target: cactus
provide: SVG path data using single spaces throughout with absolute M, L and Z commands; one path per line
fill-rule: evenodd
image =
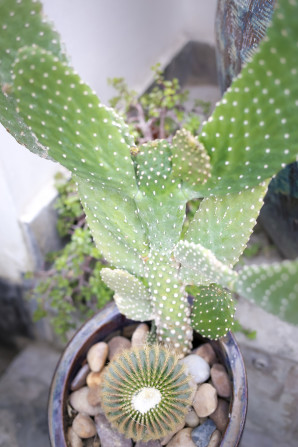
M 195 293 L 195 303 L 192 310 L 191 321 L 192 327 L 204 336 L 213 339 L 218 339 L 226 334 L 229 329 L 233 326 L 233 321 L 235 310 L 235 304 L 232 298 L 231 293 L 216 284 L 212 283 L 208 286 L 194 287 L 191 288 L 191 294 Z
M 228 289 L 246 296 L 291 322 L 297 323 L 298 296 L 295 275 L 298 261 L 289 261 L 282 265 L 280 272 L 271 267 L 262 266 L 255 270 L 234 271 L 234 267 L 243 251 L 256 221 L 269 180 L 281 167 L 297 158 L 298 69 L 295 65 L 298 58 L 296 17 L 298 6 L 294 1 L 280 0 L 267 35 L 252 59 L 244 68 L 217 106 L 197 139 L 185 130 L 178 131 L 173 140 L 157 140 L 137 147 L 123 119 L 112 109 L 101 104 L 95 94 L 70 67 L 57 34 L 42 16 L 40 2 L 31 0 L 0 0 L 0 114 L 3 124 L 19 142 L 43 157 L 58 161 L 72 171 L 94 240 L 102 254 L 115 270 L 105 269 L 102 274 L 115 293 L 115 298 L 122 312 L 132 318 L 155 320 L 157 341 L 175 349 L 180 356 L 190 350 L 192 337 L 191 318 L 196 328 L 198 319 L 193 317 L 186 293 L 188 285 L 197 287 L 194 309 L 205 298 L 217 295 L 222 306 L 211 306 L 222 321 L 220 332 L 205 328 L 206 318 L 202 318 L 205 332 L 217 336 L 232 325 L 226 315 L 229 303 Z M 183 239 L 181 237 L 187 201 L 195 198 L 201 199 L 200 206 Z M 274 286 L 267 278 L 275 278 Z M 248 284 L 253 278 L 253 286 Z
M 189 383 L 189 379 L 184 372 L 184 366 L 178 363 L 178 359 L 165 348 L 155 345 L 154 347 L 136 348 L 126 351 L 111 362 L 107 368 L 102 387 L 102 406 L 109 421 L 126 437 L 144 441 L 161 438 L 174 430 L 177 425 L 182 422 L 189 407 L 192 390 Z

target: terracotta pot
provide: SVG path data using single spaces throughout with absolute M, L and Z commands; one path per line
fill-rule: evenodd
M 95 343 L 115 335 L 119 335 L 128 330 L 138 323 L 127 319 L 119 313 L 114 303 L 111 303 L 84 324 L 68 344 L 58 363 L 53 379 L 50 392 L 48 410 L 49 430 L 52 447 L 67 447 L 65 434 L 67 430 L 66 422 L 67 418 L 66 410 L 69 391 L 71 383 L 86 357 L 87 350 Z M 230 413 L 230 421 L 223 436 L 220 447 L 233 447 L 239 444 L 244 426 L 247 407 L 247 386 L 246 375 L 243 360 L 234 336 L 230 333 L 223 339 L 212 343 L 220 359 L 227 368 L 233 383 L 233 394 Z M 197 334 L 193 345 L 200 344 L 204 339 Z

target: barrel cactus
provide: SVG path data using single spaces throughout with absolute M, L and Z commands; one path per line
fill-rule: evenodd
M 154 347 L 136 348 L 126 351 L 111 362 L 107 368 L 102 388 L 102 405 L 106 415 L 112 425 L 127 437 L 136 440 L 144 440 L 159 439 L 174 431 L 175 427 L 183 421 L 188 410 L 192 389 L 190 385 L 189 378 L 184 372 L 184 366 L 178 363 L 178 358 L 168 350 L 156 344 Z

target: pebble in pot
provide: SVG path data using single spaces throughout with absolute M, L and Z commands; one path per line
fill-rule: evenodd
M 194 354 L 191 354 L 180 360 L 180 363 L 184 364 L 186 368 L 186 373 L 190 374 L 192 376 L 196 383 L 202 383 L 209 379 L 210 375 L 210 368 L 208 364 L 203 358 L 199 356 Z
M 216 409 L 218 401 L 217 393 L 215 388 L 209 383 L 205 383 L 199 386 L 194 398 L 193 405 L 196 412 L 199 417 L 206 417 L 213 413 Z
M 132 440 L 126 438 L 121 434 L 117 431 L 112 428 L 110 424 L 106 418 L 103 414 L 98 414 L 95 418 L 96 429 L 101 441 L 101 447 L 132 447 Z
M 200 422 L 200 420 L 195 411 L 193 407 L 190 407 L 190 408 L 185 418 L 185 424 L 189 427 L 194 428 L 198 426 Z
M 67 435 L 67 439 L 70 447 L 83 447 L 83 443 L 81 439 L 74 431 L 72 427 L 71 426 L 68 430 Z
M 193 354 L 197 355 L 201 357 L 211 366 L 215 363 L 217 362 L 217 357 L 215 352 L 211 344 L 209 343 L 205 343 L 203 344 L 193 351 Z
M 213 420 L 217 427 L 220 432 L 224 431 L 228 423 L 229 419 L 229 403 L 223 399 L 219 398 L 218 400 L 218 404 L 216 410 L 208 417 Z
M 223 365 L 217 363 L 212 366 L 211 371 L 211 377 L 213 386 L 215 387 L 219 396 L 223 397 L 228 398 L 231 396 L 232 392 L 232 385 L 226 370 Z
M 134 332 L 131 339 L 131 346 L 134 347 L 143 347 L 146 343 L 149 331 L 149 327 L 147 324 L 143 323 L 139 325 Z
M 108 342 L 109 351 L 109 355 L 108 356 L 109 360 L 112 360 L 114 356 L 119 354 L 124 351 L 122 350 L 129 349 L 131 346 L 131 342 L 126 338 L 122 336 L 117 336 L 113 338 Z
M 71 406 L 77 411 L 80 413 L 84 413 L 90 416 L 94 416 L 102 412 L 100 405 L 94 406 L 91 405 L 88 400 L 89 388 L 86 386 L 70 394 L 70 398 L 69 398 Z
M 196 445 L 191 438 L 192 428 L 184 428 L 175 435 L 172 439 L 167 445 L 167 447 L 196 447 Z
M 208 419 L 201 425 L 200 425 L 192 431 L 191 436 L 192 439 L 196 447 L 208 447 L 212 434 L 216 431 L 216 426 L 212 420 Z
M 103 342 L 99 342 L 99 343 L 94 344 L 89 350 L 87 354 L 87 361 L 92 372 L 99 372 L 103 368 L 107 358 L 108 354 L 108 347 L 107 343 Z
M 174 436 L 178 432 L 184 428 L 185 424 L 185 422 L 184 421 L 177 425 L 176 429 L 172 432 L 170 433 L 161 440 L 161 445 L 163 446 L 167 445 Z
M 86 379 L 89 373 L 90 373 L 90 369 L 88 364 L 84 364 L 86 365 L 82 366 L 74 378 L 71 384 L 71 387 L 70 387 L 72 391 L 75 391 L 85 385 Z
M 80 413 L 79 412 L 75 418 L 74 418 L 73 422 L 72 427 L 75 432 L 79 437 L 84 439 L 92 437 L 96 435 L 96 428 L 94 423 L 92 419 L 87 415 Z

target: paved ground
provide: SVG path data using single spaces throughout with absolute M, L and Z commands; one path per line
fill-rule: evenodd
M 47 423 L 47 415 L 46 411 L 49 388 L 54 369 L 59 357 L 59 353 L 48 346 L 44 344 L 33 343 L 23 350 L 10 364 L 5 373 L 1 376 L 0 383 L 0 447 L 50 447 L 48 436 Z

